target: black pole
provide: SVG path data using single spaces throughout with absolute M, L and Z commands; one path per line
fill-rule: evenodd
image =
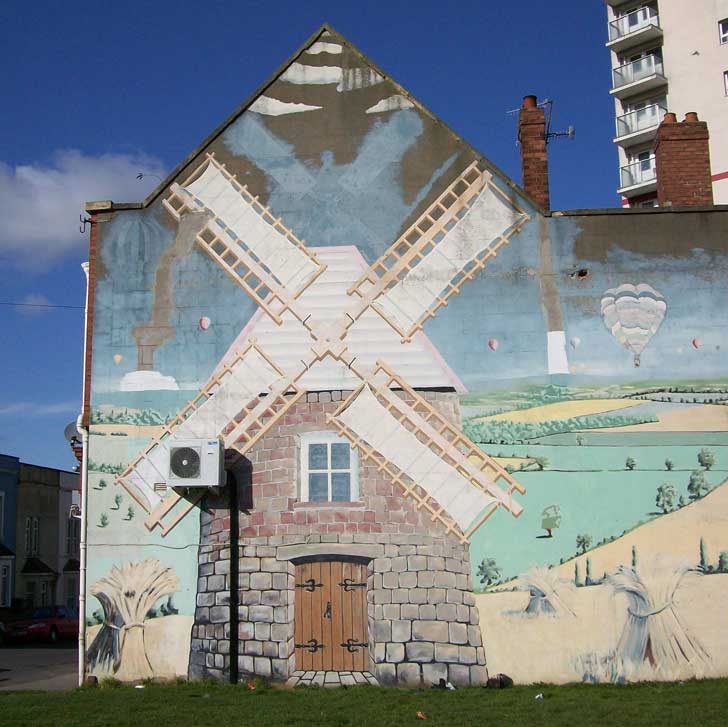
M 228 472 L 227 480 L 229 497 L 230 543 L 230 565 L 229 574 L 230 588 L 229 601 L 230 617 L 229 621 L 230 627 L 229 641 L 230 645 L 230 682 L 236 685 L 238 681 L 238 659 L 239 637 L 238 627 L 239 621 L 239 588 L 238 584 L 239 562 L 239 490 L 238 477 L 232 472 Z

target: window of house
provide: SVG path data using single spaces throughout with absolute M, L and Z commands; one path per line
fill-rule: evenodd
M 71 555 L 75 554 L 79 547 L 80 519 L 73 517 L 68 517 L 66 525 L 66 549 L 65 551 L 67 555 Z
M 728 43 L 728 18 L 720 21 L 719 24 L 719 29 L 720 43 L 724 44 Z
M 25 522 L 25 554 L 30 556 L 39 554 L 39 517 L 26 517 Z
M 36 581 L 27 581 L 25 588 L 25 604 L 26 608 L 34 608 L 36 604 L 35 605 L 36 595 Z
M 66 584 L 65 603 L 68 609 L 71 610 L 75 608 L 78 601 L 79 594 L 78 593 L 78 586 L 76 576 L 69 575 L 66 579 Z
M 48 581 L 41 581 L 40 588 L 40 606 L 49 606 L 49 585 Z
M 0 566 L 0 607 L 10 607 L 11 603 L 11 599 L 10 566 L 4 564 Z
M 301 501 L 324 502 L 330 501 L 345 502 L 358 500 L 358 454 L 347 441 L 330 432 L 320 432 L 303 435 L 301 439 Z

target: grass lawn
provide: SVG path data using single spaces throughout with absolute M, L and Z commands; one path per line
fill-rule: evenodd
M 473 688 L 454 691 L 389 689 L 369 687 L 327 689 L 303 688 L 292 690 L 267 688 L 247 689 L 245 685 L 233 686 L 198 683 L 171 685 L 148 685 L 143 689 L 105 686 L 62 693 L 16 692 L 0 693 L 0 725 L 4 727 L 127 726 L 184 727 L 211 726 L 258 727 L 295 725 L 324 726 L 455 725 L 465 727 L 472 725 L 641 725 L 728 725 L 728 680 L 707 680 L 682 684 L 538 686 L 526 686 L 500 690 Z M 545 695 L 543 700 L 534 699 L 540 691 Z M 418 718 L 417 711 L 424 713 L 425 720 Z

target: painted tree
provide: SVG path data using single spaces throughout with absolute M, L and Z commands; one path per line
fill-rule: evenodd
M 495 559 L 491 558 L 485 558 L 480 563 L 477 570 L 477 576 L 480 581 L 486 588 L 495 585 L 501 578 L 501 570 L 497 565 Z
M 638 564 L 637 551 L 637 549 L 635 545 L 633 545 L 631 551 L 631 564 L 632 568 L 636 568 Z
M 672 471 L 674 467 L 674 462 L 670 459 L 669 458 L 665 460 L 665 467 L 667 471 Z
M 681 508 L 685 506 L 687 504 L 685 499 L 683 495 L 680 495 L 678 501 L 678 507 Z
M 586 558 L 586 566 L 585 585 L 593 585 L 592 573 L 592 569 L 591 558 Z
M 703 572 L 709 570 L 709 565 L 707 552 L 707 548 L 704 540 L 701 536 L 699 549 L 700 559 L 700 568 Z
M 657 488 L 656 505 L 663 513 L 667 513 L 675 509 L 675 504 L 677 497 L 677 491 L 673 484 L 665 483 Z
M 591 536 L 587 534 L 579 534 L 576 538 L 576 545 L 577 551 L 581 554 L 583 554 L 591 547 L 593 540 Z
M 695 500 L 699 499 L 709 491 L 709 484 L 703 470 L 696 470 L 691 473 L 687 489 L 691 500 Z
M 117 493 L 114 497 L 114 508 L 112 509 L 118 510 L 120 509 L 120 505 L 123 499 L 122 495 Z
M 536 467 L 538 471 L 542 471 L 549 466 L 549 462 L 548 458 L 542 456 L 538 456 L 533 458 L 533 463 Z
M 636 460 L 632 457 L 628 457 L 625 462 L 625 465 L 626 469 L 631 471 L 634 470 L 637 464 Z
M 583 446 L 584 442 L 585 444 L 585 439 L 582 435 L 578 434 L 576 437 L 576 442 L 578 446 Z
M 574 565 L 574 582 L 577 587 L 581 585 L 580 580 L 581 582 L 581 577 L 579 563 L 577 560 Z
M 709 470 L 714 466 L 715 462 L 715 456 L 713 451 L 706 448 L 702 448 L 698 454 L 697 458 L 699 463 L 704 469 Z
M 728 573 L 728 551 L 721 551 L 719 555 L 718 567 L 718 571 L 722 573 Z
M 100 516 L 100 520 L 98 526 L 98 527 L 103 528 L 107 527 L 109 522 L 108 517 L 106 513 L 102 513 Z

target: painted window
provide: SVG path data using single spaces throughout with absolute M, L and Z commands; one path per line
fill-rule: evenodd
M 49 606 L 49 585 L 48 581 L 41 581 L 40 588 L 40 606 Z
M 728 43 L 728 18 L 720 21 L 719 24 L 719 29 L 720 43 L 724 44 Z
M 68 517 L 66 525 L 66 548 L 65 553 L 68 555 L 73 555 L 78 551 L 79 543 L 80 519 L 73 517 Z
M 11 574 L 9 565 L 4 564 L 0 566 L 0 607 L 10 607 L 11 603 L 11 581 L 10 583 Z
M 303 435 L 301 439 L 301 500 L 310 502 L 345 501 L 355 501 L 358 497 L 358 454 L 347 441 L 330 432 L 319 432 Z

